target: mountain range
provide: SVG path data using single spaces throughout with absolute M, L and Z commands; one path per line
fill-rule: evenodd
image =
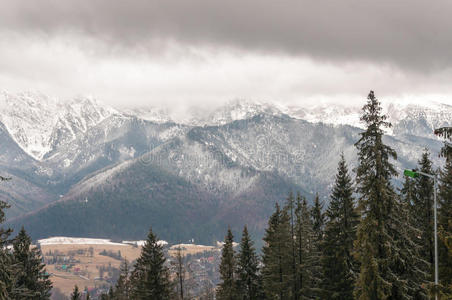
M 296 106 L 237 100 L 213 109 L 190 108 L 182 118 L 175 118 L 169 110 L 148 106 L 128 108 L 115 108 L 104 104 L 91 97 L 81 97 L 64 102 L 40 93 L 14 93 L 2 92 L 0 96 L 0 174 L 14 179 L 0 186 L 0 198 L 12 205 L 7 212 L 8 224 L 16 228 L 23 224 L 35 239 L 56 235 L 132 239 L 142 239 L 151 225 L 162 239 L 175 242 L 191 239 L 208 243 L 222 239 L 227 225 L 238 231 L 246 223 L 254 235 L 261 235 L 275 203 L 284 201 L 289 191 L 299 191 L 311 201 L 316 193 L 327 203 L 339 156 L 343 152 L 351 168 L 357 165 L 354 144 L 358 139 L 363 126 L 359 121 L 361 106 L 340 105 Z M 382 103 L 392 125 L 384 139 L 399 153 L 396 165 L 399 170 L 415 167 L 424 148 L 429 148 L 436 166 L 441 166 L 441 161 L 437 154 L 443 143 L 433 135 L 433 128 L 452 125 L 452 106 L 436 102 L 420 103 Z M 401 177 L 393 182 L 398 186 Z

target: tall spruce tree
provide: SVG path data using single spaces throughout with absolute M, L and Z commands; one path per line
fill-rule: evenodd
M 12 256 L 10 252 L 7 247 L 10 243 L 9 237 L 12 231 L 11 229 L 7 228 L 0 227 L 0 300 L 4 300 L 11 299 L 12 295 L 12 291 L 14 287 L 14 267 L 12 263 Z M 9 205 L 5 202 L 0 200 L 0 226 L 5 220 L 5 209 L 9 208 Z M 0 183 L 1 183 L 10 179 L 0 176 Z
M 308 206 L 305 198 L 302 198 L 298 193 L 296 201 L 295 220 L 296 225 L 295 236 L 296 244 L 297 266 L 296 280 L 298 281 L 299 292 L 299 299 L 313 299 L 320 298 L 320 292 L 317 285 L 318 279 L 316 276 L 320 268 L 320 264 L 318 250 L 315 243 L 316 239 L 316 235 L 313 229 L 313 224 L 311 216 L 311 211 Z
M 314 204 L 311 211 L 312 218 L 313 222 L 313 226 L 314 234 L 315 234 L 318 241 L 322 240 L 323 236 L 323 232 L 325 223 L 325 216 L 323 212 L 322 213 L 323 207 L 323 203 L 321 203 L 319 197 L 318 193 L 316 193 L 316 195 L 314 199 Z
M 419 217 L 414 215 L 416 211 L 413 207 L 416 202 L 418 197 L 414 180 L 406 176 L 401 195 L 397 200 L 399 204 L 393 209 L 397 212 L 393 214 L 397 218 L 391 221 L 398 230 L 394 230 L 395 235 L 399 238 L 395 239 L 397 248 L 403 250 L 398 253 L 400 263 L 393 267 L 394 271 L 398 273 L 400 278 L 404 284 L 404 293 L 407 299 L 427 299 L 427 292 L 428 280 L 430 269 L 430 265 L 428 261 L 424 259 L 421 253 L 423 248 L 422 233 L 422 227 L 419 223 Z
M 130 271 L 129 265 L 127 260 L 126 259 L 121 263 L 120 270 L 120 275 L 114 289 L 114 295 L 115 299 L 121 300 L 125 300 L 130 299 L 131 292 Z
M 281 210 L 278 204 L 276 204 L 276 209 L 270 218 L 268 224 L 264 238 L 265 245 L 263 247 L 263 267 L 262 272 L 263 288 L 266 299 L 292 299 L 292 281 L 293 275 L 291 266 L 292 264 L 291 253 L 290 218 L 287 213 L 287 210 Z
M 290 278 L 291 283 L 292 287 L 292 295 L 294 300 L 299 300 L 299 283 L 297 279 L 296 281 L 297 275 L 297 268 L 296 253 L 295 230 L 295 200 L 292 191 L 291 191 L 288 196 L 284 210 L 286 210 L 290 219 L 290 240 L 291 254 L 290 252 L 291 258 L 291 267 L 292 273 L 291 271 L 292 278 Z
M 358 157 L 359 163 L 356 180 L 358 186 L 357 191 L 359 195 L 359 208 L 362 218 L 357 230 L 356 251 L 360 266 L 360 273 L 355 286 L 355 296 L 359 299 L 409 299 L 407 282 L 402 276 L 408 267 L 403 260 L 406 256 L 406 248 L 400 248 L 401 245 L 406 245 L 408 241 L 400 239 L 406 238 L 397 221 L 399 217 L 400 209 L 396 193 L 391 183 L 392 177 L 398 175 L 390 159 L 397 159 L 397 154 L 393 149 L 383 143 L 384 128 L 391 127 L 390 123 L 386 121 L 387 117 L 382 114 L 382 108 L 373 91 L 368 94 L 368 100 L 363 109 L 361 120 L 366 125 L 366 129 L 361 135 L 359 141 L 355 144 L 358 150 Z
M 443 168 L 440 173 L 439 186 L 439 192 L 438 199 L 439 203 L 438 218 L 438 227 L 440 239 L 438 243 L 439 265 L 439 274 L 440 282 L 445 287 L 450 289 L 448 293 L 452 294 L 452 253 L 448 248 L 445 242 L 448 238 L 452 236 L 452 210 L 452 146 L 446 144 L 441 150 L 441 155 L 446 158 L 445 166 Z M 452 127 L 444 127 L 435 130 L 435 134 L 452 142 Z
M 448 157 L 447 156 L 445 165 L 440 174 L 438 201 L 439 199 L 438 222 L 438 229 L 440 237 L 446 237 L 452 235 L 452 217 L 452 155 Z M 445 240 L 440 238 L 438 242 L 439 266 L 439 275 L 440 281 L 443 286 L 448 286 L 452 285 L 452 256 L 446 245 L 443 241 Z
M 323 275 L 321 263 L 322 245 L 324 234 L 325 216 L 323 212 L 323 203 L 321 203 L 318 193 L 316 193 L 313 206 L 311 210 L 312 222 L 314 237 L 313 242 L 313 246 L 311 254 L 312 260 L 314 264 L 312 267 L 313 275 L 313 288 L 317 297 L 319 297 L 322 293 L 322 289 Z
M 232 232 L 230 228 L 228 228 L 224 243 L 222 250 L 222 256 L 220 265 L 219 269 L 221 282 L 218 288 L 217 297 L 220 300 L 232 300 L 237 299 L 238 295 L 237 294 L 236 286 L 235 269 L 236 271 L 235 253 L 233 247 L 233 236 Z
M 354 204 L 352 180 L 349 174 L 348 168 L 343 154 L 342 153 L 338 167 L 334 185 L 330 199 L 331 199 L 326 213 L 327 220 L 325 228 L 325 236 L 322 245 L 322 266 L 324 279 L 323 284 L 324 293 L 322 298 L 329 299 L 339 299 L 344 300 L 353 299 L 353 291 L 354 285 L 357 275 L 358 267 L 357 262 L 353 256 L 353 245 L 356 238 L 356 231 L 359 220 L 359 215 L 355 209 Z
M 133 286 L 131 299 L 159 299 L 164 300 L 171 299 L 172 293 L 172 287 L 169 276 L 169 270 L 165 265 L 166 259 L 163 252 L 163 247 L 158 242 L 157 236 L 153 232 L 151 228 L 141 252 L 140 257 L 137 259 L 134 270 L 132 274 Z
M 45 269 L 45 265 L 42 261 L 41 251 L 37 248 L 31 246 L 31 239 L 27 234 L 23 226 L 18 235 L 13 242 L 13 262 L 16 268 L 15 282 L 16 298 L 39 299 L 50 299 L 52 284 L 49 278 L 49 276 Z
M 259 260 L 253 245 L 254 244 L 250 237 L 246 225 L 243 230 L 242 237 L 240 244 L 240 248 L 237 259 L 237 291 L 238 299 L 247 300 L 257 300 L 262 298 L 261 291 L 261 285 L 259 273 Z
M 434 246 L 433 223 L 433 206 L 434 184 L 434 180 L 426 176 L 420 176 L 415 179 L 415 197 L 413 197 L 413 203 L 411 206 L 412 215 L 421 233 L 421 254 L 424 260 L 428 261 L 432 266 L 434 262 Z M 420 171 L 429 174 L 433 174 L 432 163 L 430 159 L 428 149 L 425 149 L 420 160 L 418 162 Z M 433 279 L 433 272 L 431 272 L 431 279 Z
M 11 230 L 7 229 L 0 228 L 0 300 L 4 300 L 8 299 L 12 289 L 13 285 L 13 274 L 12 257 L 10 252 L 7 247 L 9 241 L 8 240 Z M 0 200 L 0 224 L 2 224 L 4 220 L 4 208 L 10 207 L 4 202 Z

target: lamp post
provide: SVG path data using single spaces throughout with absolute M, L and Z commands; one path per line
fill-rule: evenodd
M 435 279 L 435 300 L 438 300 L 437 296 L 438 282 L 439 281 L 438 274 L 438 256 L 437 233 L 437 176 L 436 174 L 434 175 L 426 173 L 419 171 L 409 170 L 405 170 L 404 175 L 409 177 L 416 178 L 422 175 L 433 179 L 434 181 L 434 250 L 435 262 L 434 260 L 435 269 L 434 273 Z

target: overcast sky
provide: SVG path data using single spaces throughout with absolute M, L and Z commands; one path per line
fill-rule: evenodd
M 1 2 L 0 17 L 0 89 L 14 92 L 36 90 L 62 98 L 70 98 L 77 95 L 91 95 L 112 105 L 179 104 L 216 104 L 239 98 L 257 100 L 312 104 L 322 101 L 353 102 L 363 101 L 371 88 L 382 99 L 431 99 L 452 104 L 452 0 L 351 1 L 255 0 L 88 0 L 6 0 Z

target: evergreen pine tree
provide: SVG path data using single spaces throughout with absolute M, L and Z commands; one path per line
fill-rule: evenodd
M 441 172 L 439 183 L 439 189 L 438 200 L 439 204 L 438 217 L 438 231 L 440 236 L 444 237 L 452 235 L 452 223 L 449 221 L 452 220 L 452 155 L 446 158 L 446 163 Z M 446 245 L 443 241 L 445 239 L 439 239 L 438 242 L 439 268 L 439 275 L 440 283 L 444 286 L 448 286 L 452 285 L 452 256 Z
M 326 212 L 327 220 L 325 228 L 325 236 L 322 245 L 322 266 L 324 278 L 323 285 L 325 299 L 340 299 L 342 300 L 353 299 L 353 290 L 357 272 L 357 263 L 353 255 L 353 244 L 356 238 L 356 229 L 359 222 L 359 216 L 354 206 L 352 180 L 349 174 L 345 159 L 342 153 L 339 164 L 334 186 L 332 191 L 330 203 Z
M 15 279 L 14 276 L 14 268 L 12 262 L 12 256 L 10 252 L 7 247 L 10 243 L 9 237 L 12 231 L 11 229 L 5 229 L 2 227 L 0 227 L 0 300 L 4 300 L 11 299 Z M 5 214 L 4 210 L 10 207 L 6 202 L 0 200 L 0 226 L 5 220 Z M 0 176 L 0 182 L 8 180 L 7 178 Z
M 440 284 L 449 289 L 448 293 L 452 295 L 452 253 L 450 249 L 451 244 L 447 245 L 446 241 L 451 240 L 452 234 L 452 154 L 452 147 L 449 145 L 445 145 L 441 150 L 441 155 L 446 158 L 445 167 L 440 171 L 439 185 L 438 204 L 439 208 L 438 213 L 438 231 L 439 237 L 438 244 L 439 266 L 439 274 Z M 452 142 L 452 127 L 444 127 L 435 130 L 435 134 Z
M 298 282 L 299 292 L 299 299 L 311 299 L 320 297 L 317 285 L 318 281 L 315 274 L 318 274 L 320 265 L 318 251 L 315 243 L 316 235 L 313 230 L 313 224 L 311 216 L 311 211 L 308 206 L 305 198 L 302 198 L 298 193 L 296 203 L 295 218 L 296 228 L 295 232 L 297 269 L 296 278 Z
M 11 289 L 11 256 L 9 252 L 6 248 L 10 231 L 0 228 L 0 300 L 8 299 L 9 293 Z M 6 203 L 0 200 L 0 225 L 4 220 L 4 209 L 8 207 Z
M 235 271 L 236 269 L 235 255 L 233 247 L 233 235 L 229 227 L 225 239 L 224 244 L 222 250 L 222 255 L 221 262 L 219 268 L 221 282 L 218 288 L 217 297 L 220 300 L 237 300 Z
M 82 300 L 81 296 L 81 292 L 80 294 L 79 289 L 77 285 L 75 285 L 72 293 L 70 296 L 70 299 L 73 300 Z
M 240 248 L 237 259 L 237 294 L 239 299 L 246 300 L 256 300 L 261 299 L 259 269 L 258 265 L 259 263 L 258 258 L 251 239 L 248 233 L 247 226 L 245 226 L 243 230 L 242 239 L 240 244 Z
M 411 208 L 413 218 L 415 219 L 416 225 L 419 229 L 421 233 L 421 254 L 424 260 L 428 261 L 432 266 L 434 262 L 434 246 L 433 223 L 433 204 L 434 184 L 433 179 L 426 176 L 420 176 L 414 180 L 416 183 L 415 188 L 416 194 L 413 198 L 413 205 L 410 206 Z M 418 163 L 421 171 L 428 174 L 433 174 L 432 163 L 430 159 L 428 150 L 426 149 Z M 433 272 L 431 272 L 431 279 L 433 279 Z
M 323 207 L 323 203 L 321 203 L 319 197 L 318 193 L 317 192 L 314 201 L 314 205 L 312 208 L 311 213 L 313 221 L 313 227 L 314 233 L 316 236 L 317 241 L 321 241 L 323 237 L 323 233 L 325 222 L 325 216 L 322 211 Z
M 451 255 L 452 257 L 452 235 L 447 235 L 445 236 L 441 236 L 441 239 L 444 244 L 448 250 L 450 256 Z M 446 299 L 452 299 L 452 284 L 449 284 L 449 286 L 447 286 L 444 293 L 448 293 L 444 295 L 445 300 Z M 450 225 L 452 228 L 452 220 L 449 220 Z
M 416 211 L 413 207 L 417 200 L 418 196 L 416 192 L 415 182 L 409 177 L 405 177 L 405 181 L 401 191 L 402 193 L 398 200 L 398 204 L 394 209 L 396 218 L 392 222 L 397 229 L 395 234 L 399 237 L 395 240 L 397 248 L 403 250 L 398 253 L 401 263 L 392 268 L 399 274 L 400 279 L 404 281 L 404 293 L 408 299 L 427 299 L 427 293 L 426 288 L 428 284 L 428 275 L 430 271 L 430 264 L 423 257 L 421 253 L 423 248 L 422 239 L 422 227 L 418 222 L 419 219 L 414 215 Z
M 315 295 L 319 298 L 322 293 L 321 287 L 323 280 L 323 275 L 321 263 L 322 243 L 324 234 L 325 216 L 323 212 L 323 205 L 320 201 L 318 193 L 316 193 L 313 206 L 311 210 L 312 221 L 313 231 L 314 236 L 312 249 L 310 255 L 313 263 L 312 267 L 313 291 L 315 291 Z
M 366 128 L 357 144 L 359 165 L 357 169 L 357 191 L 360 195 L 358 207 L 362 218 L 357 230 L 356 251 L 360 266 L 360 273 L 355 286 L 355 296 L 359 299 L 409 299 L 407 282 L 402 275 L 410 266 L 406 265 L 402 258 L 407 257 L 407 248 L 400 248 L 412 241 L 406 240 L 398 222 L 400 210 L 397 195 L 391 183 L 392 177 L 398 175 L 390 160 L 398 158 L 396 152 L 391 148 L 383 143 L 383 128 L 390 127 L 390 123 L 386 121 L 387 117 L 381 113 L 382 109 L 372 90 L 368 96 L 368 102 L 363 108 L 363 113 L 361 120 L 366 124 Z
M 45 265 L 42 261 L 42 256 L 40 250 L 34 247 L 31 247 L 31 239 L 27 234 L 23 226 L 18 235 L 13 242 L 13 262 L 16 267 L 15 293 L 17 298 L 40 299 L 50 299 L 52 284 L 45 269 Z
M 130 274 L 129 265 L 126 259 L 121 264 L 120 271 L 120 275 L 116 284 L 114 291 L 114 295 L 115 299 L 121 300 L 125 300 L 130 299 L 131 288 L 130 281 Z
M 262 272 L 263 290 L 267 299 L 290 299 L 293 297 L 292 292 L 292 277 L 293 279 L 291 253 L 290 218 L 285 210 L 281 210 L 278 204 L 276 204 L 276 210 L 270 217 L 264 238 L 265 245 L 263 247 L 263 265 Z
M 163 252 L 163 247 L 158 242 L 157 236 L 153 233 L 151 227 L 146 241 L 142 249 L 140 256 L 137 260 L 132 276 L 133 280 L 132 299 L 159 299 L 163 300 L 170 299 L 172 288 L 169 276 L 169 270 L 165 265 L 166 259 Z
M 292 289 L 292 296 L 294 300 L 299 300 L 299 283 L 297 279 L 296 281 L 297 275 L 297 268 L 296 253 L 295 230 L 295 200 L 292 191 L 288 195 L 284 209 L 289 217 L 290 227 L 290 245 L 291 249 L 290 253 L 291 263 L 291 278 L 289 278 Z

